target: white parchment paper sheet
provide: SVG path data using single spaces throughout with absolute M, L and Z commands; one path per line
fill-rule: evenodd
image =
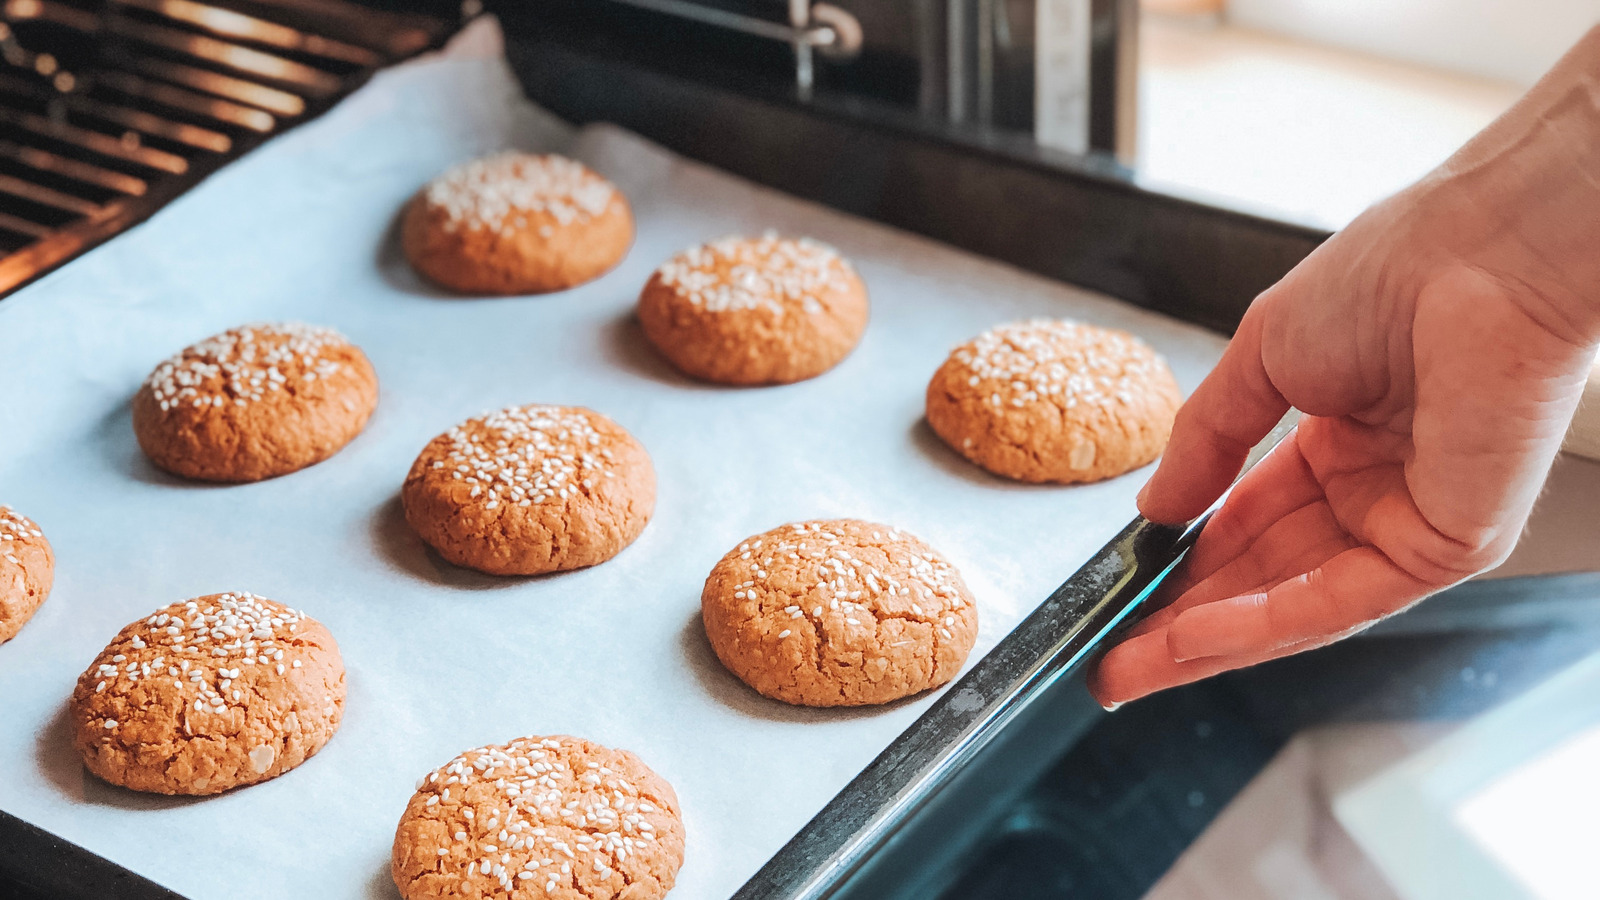
M 39 521 L 58 553 L 55 593 L 17 639 L 0 647 L 0 807 L 194 898 L 393 897 L 387 866 L 394 825 L 419 775 L 464 749 L 527 734 L 572 733 L 636 751 L 679 790 L 687 819 L 688 851 L 675 899 L 726 898 L 929 703 L 927 696 L 877 710 L 829 711 L 794 709 L 756 696 L 719 667 L 698 625 L 698 593 L 711 564 L 743 537 L 793 519 L 849 515 L 890 523 L 926 538 L 964 572 L 982 611 L 974 662 L 1134 514 L 1133 497 L 1146 472 L 1087 487 L 1028 487 L 989 478 L 945 449 L 921 422 L 924 384 L 951 347 L 1000 320 L 1063 314 L 1136 331 L 1167 355 L 1187 391 L 1217 359 L 1223 340 L 1196 328 L 753 186 L 671 155 L 614 127 L 569 128 L 528 105 L 498 61 L 443 61 L 388 71 L 328 115 L 236 163 L 141 226 L 0 304 L 0 498 Z M 302 608 L 327 624 L 341 642 L 350 677 L 345 725 L 320 756 L 273 782 L 198 801 L 136 795 L 90 779 L 72 754 L 63 707 L 76 677 L 119 627 L 165 603 L 210 592 L 246 589 Z M 660 483 L 656 516 L 635 546 L 594 569 L 536 579 L 495 579 L 452 568 L 428 552 L 402 522 L 396 492 L 413 457 L 434 434 L 487 409 L 531 401 L 593 406 L 628 427 L 652 453 Z M 152 366 L 186 344 L 243 322 L 291 319 L 336 326 L 367 350 L 382 378 L 382 403 L 366 432 L 332 460 L 287 477 L 245 486 L 201 486 L 166 477 L 143 460 L 131 435 L 129 399 Z M 658 263 L 686 246 L 731 232 L 772 228 L 828 239 L 856 262 L 872 294 L 872 322 L 859 349 L 838 368 L 809 383 L 762 389 L 722 389 L 683 380 L 650 351 L 630 316 L 638 289 Z M 397 209 L 425 181 L 449 165 L 503 146 L 570 152 L 615 180 L 635 204 L 639 238 L 623 265 L 597 282 L 554 296 L 501 299 L 447 298 L 418 282 L 399 256 L 392 231 Z

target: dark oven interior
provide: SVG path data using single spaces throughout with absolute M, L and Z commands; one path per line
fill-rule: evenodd
M 144 218 L 227 161 L 332 105 L 381 67 L 434 45 L 448 33 L 448 18 L 320 0 L 6 0 L 0 6 L 0 292 L 9 291 Z

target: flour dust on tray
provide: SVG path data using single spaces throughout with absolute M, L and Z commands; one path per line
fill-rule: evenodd
M 533 575 L 594 565 L 610 559 L 640 536 L 654 509 L 655 474 L 646 449 L 625 429 L 605 416 L 585 408 L 536 404 L 509 408 L 466 421 L 433 439 L 415 460 L 400 492 L 406 519 L 419 536 L 452 563 L 496 575 Z
M 0 645 L 16 636 L 47 598 L 53 585 L 54 559 L 52 547 L 36 523 L 5 505 L 0 504 Z
M 956 348 L 931 379 L 926 392 L 926 414 L 929 425 L 952 449 L 989 472 L 1020 481 L 1068 483 L 1094 481 L 1117 476 L 1154 460 L 1164 451 L 1182 395 L 1167 363 L 1143 341 L 1124 332 L 1063 320 L 1041 318 L 1001 325 Z
M 637 310 L 645 335 L 678 369 L 701 380 L 734 385 L 782 384 L 812 378 L 836 366 L 858 343 L 869 319 L 867 289 L 849 262 L 830 246 L 808 238 L 786 238 L 770 232 L 758 238 L 728 237 L 685 251 L 661 266 L 643 289 Z
M 577 161 L 558 156 L 508 151 L 456 166 L 427 185 L 406 207 L 401 226 L 402 248 L 414 268 L 427 279 L 447 289 L 466 294 L 531 294 L 567 289 L 599 277 L 622 261 L 634 237 L 634 222 L 626 198 L 610 182 Z
M 123 628 L 78 680 L 69 706 L 75 746 L 89 771 L 107 782 L 140 791 L 186 795 L 208 795 L 274 778 L 303 763 L 324 746 L 340 725 L 345 697 L 345 672 L 337 644 L 325 626 L 305 614 L 245 591 L 209 595 L 169 605 Z
M 812 706 L 854 706 L 887 703 L 944 684 L 959 672 L 975 641 L 979 616 L 971 594 L 958 572 L 942 556 L 915 536 L 888 526 L 848 519 L 792 523 L 749 538 L 727 553 L 712 570 L 701 595 L 705 632 L 720 661 L 735 675 L 763 695 L 793 704 Z
M 510 896 L 522 900 L 660 900 L 672 887 L 684 859 L 685 835 L 678 800 L 671 786 L 633 754 L 569 736 L 529 737 L 468 751 L 422 778 L 399 822 L 392 850 L 391 874 L 405 900 L 471 900 Z
M 335 330 L 297 323 L 245 325 L 188 347 L 156 367 L 133 399 L 133 425 L 139 445 L 152 462 L 175 475 L 208 481 L 249 482 L 286 474 L 321 461 L 335 454 L 361 432 L 378 404 L 378 385 L 375 371 L 362 351 Z

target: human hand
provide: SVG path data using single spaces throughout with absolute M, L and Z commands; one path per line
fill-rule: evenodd
M 1600 152 L 1600 101 L 1572 120 L 1555 121 L 1549 108 L 1573 92 L 1536 89 L 1522 105 L 1524 123 L 1500 121 L 1432 177 L 1365 213 L 1254 302 L 1218 367 L 1181 409 L 1163 462 L 1141 495 L 1140 510 L 1154 521 L 1181 522 L 1197 516 L 1228 488 L 1249 450 L 1292 405 L 1305 413 L 1297 430 L 1236 485 L 1179 570 L 1152 602 L 1165 605 L 1096 663 L 1090 689 L 1107 706 L 1214 674 L 1331 643 L 1503 560 L 1514 545 L 1577 404 L 1600 334 Z M 1600 100 L 1599 30 L 1590 34 L 1581 96 Z

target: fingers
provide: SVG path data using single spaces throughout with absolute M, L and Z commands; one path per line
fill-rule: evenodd
M 1257 303 L 1246 316 L 1219 363 L 1179 411 L 1170 441 L 1157 470 L 1138 497 L 1141 513 L 1155 522 L 1182 523 L 1198 516 L 1233 482 L 1252 447 L 1263 438 L 1287 411 L 1289 405 L 1272 384 L 1262 363 L 1261 330 L 1264 305 Z
M 1096 700 L 1108 709 L 1158 691 L 1200 680 L 1222 672 L 1244 667 L 1317 647 L 1328 641 L 1315 640 L 1262 653 L 1232 657 L 1210 657 L 1182 662 L 1173 659 L 1168 647 L 1168 632 L 1163 628 L 1123 642 L 1104 655 L 1091 670 L 1088 679 L 1089 690 Z
M 1321 556 L 1313 555 L 1343 534 L 1322 501 L 1320 487 L 1297 450 L 1295 434 L 1290 436 L 1235 486 L 1222 507 L 1214 515 L 1183 562 L 1149 602 L 1152 611 L 1131 632 L 1134 636 L 1167 624 L 1184 609 L 1271 584 L 1285 575 L 1305 571 L 1347 546 L 1340 544 Z
M 1260 531 L 1245 538 L 1225 534 L 1236 551 L 1205 575 L 1194 577 L 1170 606 L 1147 618 L 1133 634 L 1095 663 L 1089 686 L 1101 703 L 1116 704 L 1215 674 L 1329 643 L 1405 606 L 1428 593 L 1430 588 L 1405 575 L 1374 549 L 1355 544 L 1324 502 L 1312 502 L 1271 521 L 1264 518 L 1253 523 Z M 1248 515 L 1236 520 L 1239 524 L 1252 523 Z
M 1323 500 L 1322 488 L 1299 451 L 1299 434 L 1294 432 L 1258 463 L 1234 488 L 1203 530 L 1190 554 L 1190 572 L 1203 579 L 1248 552 L 1259 539 L 1296 511 Z
M 1316 569 L 1283 581 L 1265 591 L 1253 592 L 1191 607 L 1174 617 L 1167 629 L 1168 649 L 1173 660 L 1185 661 L 1271 652 L 1312 639 L 1328 638 L 1354 630 L 1404 608 L 1428 595 L 1435 588 L 1403 572 L 1373 547 L 1361 546 L 1341 552 Z

